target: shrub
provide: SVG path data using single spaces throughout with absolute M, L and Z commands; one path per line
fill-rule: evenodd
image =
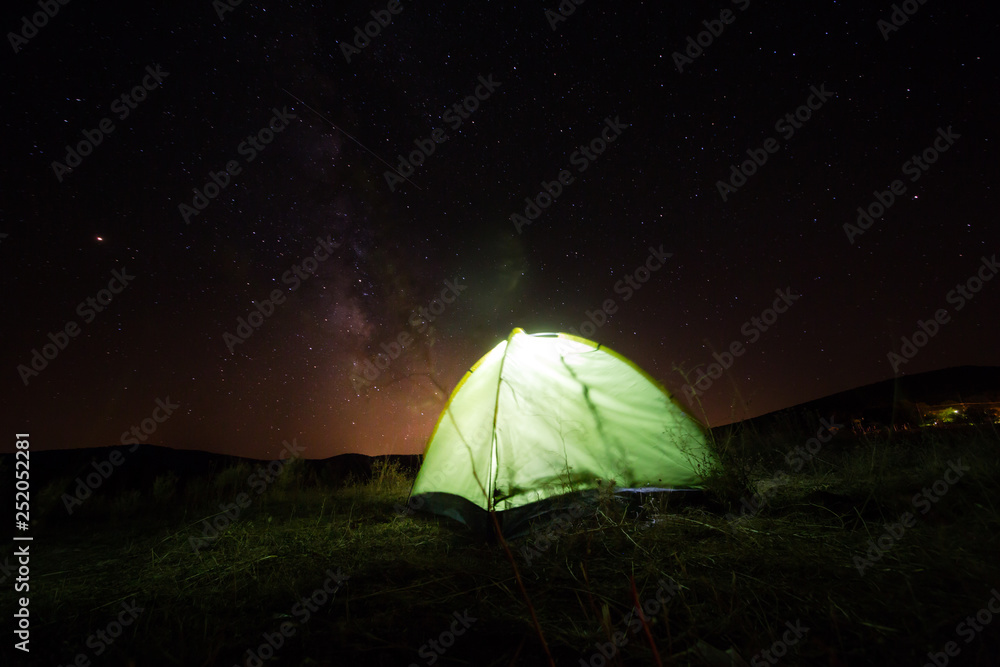
M 408 493 L 412 481 L 404 470 L 399 461 L 386 458 L 379 458 L 372 463 L 372 473 L 368 485 L 370 490 L 378 495 Z
M 237 465 L 226 468 L 219 473 L 215 480 L 215 487 L 221 496 L 229 496 L 245 490 L 246 482 L 252 472 L 246 462 L 240 461 Z
M 173 500 L 176 494 L 176 490 L 178 478 L 172 470 L 164 475 L 157 476 L 154 481 L 152 492 L 152 497 L 155 503 L 165 504 Z

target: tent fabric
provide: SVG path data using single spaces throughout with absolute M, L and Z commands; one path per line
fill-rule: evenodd
M 597 343 L 567 333 L 530 335 L 515 328 L 508 338 L 482 357 L 459 382 L 444 408 L 426 448 L 424 459 L 410 496 L 431 511 L 469 524 L 475 509 L 503 512 L 549 501 L 556 496 L 597 489 L 601 483 L 620 488 L 698 488 L 703 472 L 714 465 L 703 427 L 655 380 L 624 357 Z

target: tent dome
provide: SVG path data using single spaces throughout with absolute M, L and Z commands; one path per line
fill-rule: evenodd
M 715 464 L 702 425 L 679 404 L 665 388 L 629 360 L 600 344 L 567 333 L 530 335 L 518 328 L 477 362 L 459 382 L 442 411 L 426 448 L 424 459 L 411 492 L 410 504 L 472 525 L 489 511 L 506 512 L 523 508 L 519 515 L 532 514 L 532 506 L 544 507 L 557 497 L 597 489 L 599 482 L 630 489 L 698 488 L 704 472 Z

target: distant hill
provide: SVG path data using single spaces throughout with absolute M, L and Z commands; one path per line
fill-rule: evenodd
M 828 418 L 846 424 L 858 421 L 867 426 L 915 425 L 920 419 L 921 413 L 934 406 L 966 403 L 989 404 L 1000 407 L 1000 367 L 960 366 L 889 379 L 842 392 L 763 415 L 747 421 L 762 429 L 781 423 L 795 423 L 805 415 Z
M 213 478 L 224 470 L 244 463 L 248 469 L 248 475 L 267 466 L 268 461 L 194 450 L 178 450 L 162 446 L 144 445 L 133 450 L 130 446 L 39 451 L 31 453 L 31 486 L 37 491 L 62 478 L 68 479 L 67 490 L 72 493 L 75 481 L 95 474 L 102 475 L 100 486 L 105 493 L 113 493 L 127 489 L 150 489 L 156 478 L 173 472 L 183 485 L 199 478 Z M 319 479 L 328 482 L 340 482 L 352 476 L 356 479 L 367 479 L 371 474 L 373 463 L 380 459 L 397 460 L 404 469 L 417 469 L 419 457 L 415 455 L 395 455 L 372 457 L 361 454 L 344 454 L 325 459 L 317 460 L 303 459 L 302 465 Z M 12 470 L 14 466 L 14 454 L 2 454 L 0 458 L 3 463 L 2 470 Z
M 964 366 L 889 379 L 807 402 L 741 422 L 762 431 L 814 430 L 820 418 L 831 419 L 847 426 L 878 427 L 918 423 L 930 408 L 963 403 L 989 404 L 1000 410 L 1000 367 L 981 367 Z M 33 490 L 38 491 L 57 479 L 67 479 L 70 492 L 75 481 L 109 468 L 115 460 L 121 464 L 99 484 L 107 492 L 151 487 L 156 478 L 173 472 L 183 484 L 202 477 L 212 477 L 243 462 L 251 472 L 267 465 L 267 461 L 193 450 L 177 450 L 161 446 L 143 445 L 132 451 L 128 446 L 31 452 L 31 481 Z M 304 471 L 327 483 L 340 483 L 348 478 L 365 479 L 370 476 L 374 462 L 382 458 L 398 461 L 404 469 L 415 471 L 419 466 L 419 455 L 395 455 L 372 457 L 361 454 L 344 454 L 321 460 L 303 459 Z M 2 454 L 2 470 L 14 470 L 14 454 Z M 0 487 L 7 488 L 5 479 Z

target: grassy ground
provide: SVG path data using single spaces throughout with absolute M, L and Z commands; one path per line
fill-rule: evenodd
M 533 614 L 556 665 L 718 665 L 741 664 L 832 665 L 923 664 L 951 640 L 960 652 L 951 664 L 997 665 L 1000 654 L 1000 614 L 980 614 L 1000 583 L 1000 440 L 994 426 L 860 436 L 840 432 L 806 460 L 793 452 L 815 433 L 790 429 L 764 434 L 730 430 L 715 434 L 728 472 L 713 479 L 703 503 L 684 506 L 659 500 L 639 510 L 604 497 L 599 510 L 544 525 L 508 544 L 525 592 L 503 547 L 474 538 L 454 523 L 404 511 L 412 474 L 393 462 L 377 463 L 370 478 L 327 487 L 301 462 L 292 463 L 268 483 L 246 464 L 204 483 L 161 477 L 151 487 L 91 497 L 69 517 L 59 499 L 65 487 L 55 484 L 33 499 L 35 511 L 31 603 L 34 632 L 30 660 L 19 654 L 13 664 L 64 665 L 548 665 Z M 14 608 L 9 578 L 0 593 L 4 609 Z M 636 601 L 647 606 L 644 620 L 630 612 Z

